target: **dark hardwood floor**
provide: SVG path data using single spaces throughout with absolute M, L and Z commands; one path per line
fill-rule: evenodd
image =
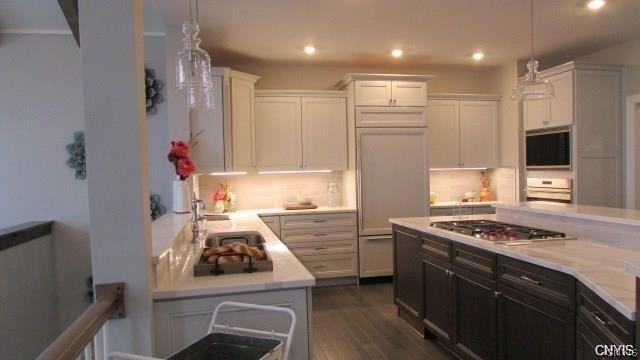
M 315 360 L 388 359 L 452 359 L 446 351 L 433 340 L 425 340 L 397 317 L 397 310 L 393 302 L 393 285 L 389 283 L 313 288 L 313 348 Z

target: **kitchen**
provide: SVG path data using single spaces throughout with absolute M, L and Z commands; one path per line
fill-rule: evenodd
M 10 91 L 0 94 L 1 104 L 31 128 L 47 132 L 81 130 L 86 134 L 86 168 L 79 170 L 89 181 L 67 181 L 69 171 L 48 179 L 62 160 L 43 162 L 62 145 L 43 140 L 37 157 L 26 151 L 27 160 L 44 170 L 28 175 L 49 185 L 20 188 L 20 177 L 5 179 L 10 188 L 34 201 L 37 216 L 53 219 L 53 277 L 34 277 L 35 281 L 54 283 L 52 311 L 61 332 L 89 305 L 77 306 L 78 294 L 89 290 L 96 306 L 104 296 L 104 285 L 126 283 L 120 303 L 127 306 L 95 337 L 114 358 L 132 358 L 127 353 L 174 359 L 213 329 L 212 317 L 261 332 L 280 341 L 289 359 L 431 358 L 496 359 L 584 359 L 633 354 L 638 345 L 636 276 L 640 276 L 640 248 L 638 244 L 637 152 L 638 36 L 634 18 L 639 4 L 627 0 L 566 2 L 520 1 L 508 4 L 468 4 L 464 2 L 360 2 L 300 3 L 283 0 L 266 7 L 242 2 L 135 0 L 130 7 L 90 0 L 69 13 L 63 4 L 53 13 L 66 27 L 50 29 L 0 19 L 14 27 L 0 29 L 14 67 L 28 57 L 31 69 L 42 69 L 45 56 L 26 56 L 49 48 L 60 74 L 40 74 L 37 79 L 79 96 L 54 102 L 73 107 L 73 125 L 60 119 L 64 111 L 52 111 L 61 128 L 54 128 L 45 116 L 38 125 L 18 115 L 30 108 Z M 86 246 L 68 243 L 67 217 L 42 210 L 61 202 L 38 191 L 53 186 L 63 195 L 73 188 L 86 187 L 84 196 L 66 196 L 72 219 L 87 213 L 82 230 Z M 0 251 L 16 250 L 40 231 L 10 229 L 0 232 Z M 254 308 L 217 311 L 219 305 L 230 301 L 290 310 L 292 323 Z M 16 78 L 3 70 L 0 79 L 22 95 L 38 87 L 16 79 L 31 79 L 27 70 L 15 70 Z M 0 329 L 6 342 L 35 332 L 26 319 L 19 333 Z M 17 346 L 0 346 L 0 357 L 15 358 L 32 350 Z M 50 308 L 18 304 L 37 295 L 15 291 L 16 308 Z M 21 53 L 21 46 L 37 42 L 40 48 Z M 135 79 L 144 63 L 144 82 Z M 35 105 L 38 117 L 49 110 Z M 10 135 L 22 129 L 6 126 Z M 85 286 L 83 275 L 94 276 Z

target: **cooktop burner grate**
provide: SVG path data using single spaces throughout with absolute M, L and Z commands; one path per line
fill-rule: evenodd
M 491 241 L 512 241 L 533 240 L 568 239 L 564 233 L 529 227 L 488 220 L 465 220 L 463 221 L 445 221 L 432 223 L 431 226 L 437 228 L 467 235 Z

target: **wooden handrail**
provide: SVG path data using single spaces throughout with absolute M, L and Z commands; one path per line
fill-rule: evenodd
M 124 318 L 124 283 L 110 284 L 96 285 L 96 301 L 91 305 L 61 334 L 40 355 L 37 360 L 69 360 L 76 359 L 99 331 L 110 318 Z

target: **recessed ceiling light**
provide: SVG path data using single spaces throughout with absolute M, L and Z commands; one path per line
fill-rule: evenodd
M 403 51 L 400 49 L 395 49 L 391 51 L 391 54 L 392 56 L 397 58 L 402 56 L 403 55 Z
M 587 7 L 591 10 L 597 10 L 603 7 L 606 3 L 606 1 L 604 0 L 591 0 L 587 2 Z
M 311 55 L 315 53 L 316 52 L 316 48 L 313 46 L 309 45 L 304 47 L 304 51 L 307 55 Z
M 483 52 L 479 51 L 477 51 L 472 54 L 472 59 L 478 61 L 482 60 L 484 57 L 485 56 Z

